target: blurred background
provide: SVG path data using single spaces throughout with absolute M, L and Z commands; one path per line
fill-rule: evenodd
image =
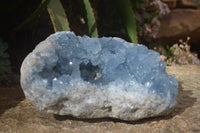
M 17 0 L 15 1 L 1 0 L 0 5 L 0 14 L 1 18 L 0 25 L 0 84 L 8 83 L 20 78 L 18 77 L 21 64 L 27 54 L 33 50 L 37 44 L 47 38 L 51 34 L 58 31 L 68 30 L 72 31 L 81 36 L 86 34 L 91 37 L 113 36 L 122 38 L 130 42 L 144 44 L 149 48 L 157 51 L 161 54 L 160 59 L 167 62 L 169 65 L 200 64 L 199 58 L 200 56 L 200 0 L 27 0 Z

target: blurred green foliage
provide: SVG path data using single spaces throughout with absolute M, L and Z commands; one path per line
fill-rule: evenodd
M 194 64 L 198 64 L 198 65 L 200 64 L 200 60 L 198 58 L 196 53 L 191 52 L 190 48 L 192 47 L 189 44 L 190 37 L 186 37 L 188 38 L 184 41 L 181 39 L 180 38 L 179 42 L 174 44 L 175 45 L 169 46 L 167 45 L 166 49 L 160 46 L 158 47 L 154 47 L 154 50 L 158 51 L 161 55 L 160 57 L 161 61 L 166 61 L 167 63 L 167 65 L 181 65 Z
M 160 12 L 165 12 L 166 9 L 158 6 L 163 6 L 156 0 L 153 1 L 149 0 L 112 0 L 108 1 L 104 0 L 73 0 L 75 1 L 67 0 L 69 5 L 65 5 L 67 2 L 60 0 L 42 0 L 41 3 L 35 11 L 21 24 L 16 28 L 17 30 L 21 28 L 32 20 L 43 11 L 43 9 L 47 8 L 55 32 L 58 31 L 62 31 L 71 30 L 71 24 L 69 21 L 70 17 L 75 17 L 73 16 L 66 16 L 70 13 L 66 10 L 66 6 L 73 9 L 75 5 L 78 6 L 79 10 L 83 11 L 83 18 L 86 19 L 86 23 L 88 28 L 88 35 L 92 37 L 97 37 L 99 36 L 99 25 L 104 25 L 103 20 L 99 20 L 99 16 L 100 12 L 104 12 L 102 7 L 99 11 L 99 3 L 105 3 L 104 7 L 106 8 L 108 3 L 111 3 L 111 10 L 110 14 L 112 14 L 109 19 L 111 28 L 113 23 L 118 23 L 119 26 L 122 21 L 124 28 L 120 29 L 121 34 L 126 33 L 130 41 L 134 43 L 138 43 L 138 41 L 144 43 L 140 40 L 150 41 L 150 38 L 154 37 L 155 38 L 157 34 L 159 26 L 160 26 L 159 22 L 162 16 Z M 146 8 L 151 4 L 151 9 L 150 13 Z M 116 15 L 119 16 L 117 22 L 113 19 Z M 109 29 L 100 29 L 101 31 Z M 76 3 L 74 5 L 71 3 Z M 116 11 L 115 13 L 115 9 L 117 9 Z M 105 18 L 100 18 L 103 19 Z M 118 31 L 113 31 L 116 32 Z
M 8 53 L 6 51 L 8 47 L 8 45 L 5 41 L 4 43 L 3 41 L 0 37 L 0 83 L 6 78 L 7 74 L 10 74 L 11 72 L 11 68 L 10 64 L 9 57 Z
M 54 28 L 54 31 L 70 30 L 70 24 L 68 21 L 66 14 L 67 14 L 65 9 L 64 9 L 61 1 L 59 0 L 42 0 L 42 1 L 38 8 L 23 22 L 15 29 L 18 30 L 35 18 L 36 15 L 40 14 L 40 13 L 46 6 Z M 127 34 L 132 42 L 134 43 L 138 43 L 137 38 L 137 27 L 135 19 L 135 17 L 131 2 L 130 0 L 116 0 L 118 1 L 113 1 L 113 6 L 116 6 L 117 3 L 119 5 L 117 6 L 119 10 L 121 15 L 121 20 L 122 18 L 127 32 Z M 97 23 L 96 18 L 99 16 L 95 16 L 94 10 L 92 6 L 90 5 L 97 5 L 99 1 L 95 1 L 84 0 L 80 1 L 79 2 L 79 3 L 82 2 L 83 4 L 78 4 L 83 6 L 80 7 L 80 8 L 85 10 L 85 15 L 87 19 L 88 30 L 89 36 L 94 37 L 98 37 Z M 109 19 L 112 21 L 112 18 Z M 139 1 L 136 2 L 139 3 Z
M 42 1 L 38 8 L 22 23 L 15 29 L 18 30 L 35 18 L 35 16 L 40 14 L 43 9 L 47 7 L 48 12 L 50 16 L 53 26 L 55 32 L 60 31 L 69 31 L 70 29 L 68 20 L 64 9 L 62 4 L 60 0 L 42 0 Z M 83 2 L 84 6 L 79 8 L 85 8 L 86 12 L 89 34 L 92 37 L 98 37 L 97 29 L 96 24 L 96 23 L 92 8 L 90 4 L 89 0 L 84 0 L 79 2 Z
M 198 58 L 196 53 L 192 53 L 190 49 L 192 47 L 189 44 L 190 37 L 187 37 L 186 41 L 184 41 L 181 39 L 180 38 L 179 42 L 170 47 L 168 46 L 167 45 L 167 50 L 166 61 L 168 65 L 173 65 L 177 64 L 181 65 L 186 64 L 200 64 L 200 60 Z

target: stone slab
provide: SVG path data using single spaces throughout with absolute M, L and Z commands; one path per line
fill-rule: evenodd
M 199 36 L 200 30 L 200 10 L 188 9 L 173 9 L 175 10 L 171 10 L 171 12 L 167 15 L 163 17 L 161 24 L 161 26 L 158 33 L 156 41 L 157 43 L 161 43 L 170 44 L 178 42 L 179 38 L 180 39 L 186 40 L 187 36 L 191 37 L 190 43 L 199 42 L 200 40 Z
M 25 99 L 22 91 L 19 85 L 13 85 L 9 87 L 0 87 L 0 133 L 25 133 L 29 132 L 34 133 L 53 133 L 57 132 L 62 133 L 102 133 L 139 133 L 144 132 L 153 133 L 157 132 L 162 133 L 170 133 L 174 132 L 179 133 L 200 133 L 200 66 L 192 65 L 185 65 L 183 66 L 173 66 L 167 67 L 167 72 L 170 74 L 176 74 L 179 81 L 179 86 L 177 99 L 178 103 L 177 105 L 170 115 L 162 117 L 158 117 L 145 119 L 137 121 L 124 121 L 116 119 L 105 118 L 99 119 L 79 119 L 69 116 L 57 116 L 50 114 L 44 114 L 37 111 L 33 105 L 26 99 Z

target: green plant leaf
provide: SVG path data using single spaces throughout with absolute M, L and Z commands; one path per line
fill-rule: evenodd
M 70 31 L 69 24 L 69 23 L 66 16 L 65 11 L 60 0 L 51 0 L 47 6 L 47 9 L 51 19 L 54 29 L 55 33 L 57 31 Z
M 3 41 L 0 37 L 0 52 L 2 52 L 2 53 L 6 51 L 8 47 L 8 45 L 5 41 L 4 43 Z
M 92 37 L 98 37 L 98 33 L 96 25 L 96 22 L 92 8 L 90 4 L 89 0 L 83 0 L 83 4 L 84 3 L 87 15 L 87 23 L 89 30 L 89 36 Z
M 123 18 L 124 24 L 125 22 L 126 29 L 130 39 L 133 43 L 138 43 L 137 36 L 137 28 L 136 24 L 135 17 L 131 4 L 130 0 L 116 0 L 116 2 L 120 11 L 121 14 Z
M 39 6 L 27 19 L 14 29 L 15 30 L 19 30 L 20 29 L 25 25 L 37 17 L 43 10 L 44 9 L 45 9 L 48 4 L 50 1 L 51 0 L 42 0 L 41 4 Z
M 8 53 L 1 53 L 0 55 L 1 57 L 0 58 L 5 58 L 3 59 L 9 58 L 9 57 Z

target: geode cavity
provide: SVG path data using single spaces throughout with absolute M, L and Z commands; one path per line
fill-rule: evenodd
M 76 35 L 72 32 L 57 32 L 49 37 L 38 45 L 24 60 L 21 69 L 21 85 L 26 96 L 39 111 L 63 115 L 71 115 L 80 118 L 94 118 L 109 117 L 127 120 L 134 120 L 149 117 L 168 114 L 176 104 L 176 98 L 178 85 L 178 81 L 174 75 L 168 75 L 165 70 L 166 63 L 160 61 L 159 54 L 143 45 L 133 44 L 127 42 L 119 38 L 106 37 L 100 38 L 90 38 L 86 36 L 81 37 Z

